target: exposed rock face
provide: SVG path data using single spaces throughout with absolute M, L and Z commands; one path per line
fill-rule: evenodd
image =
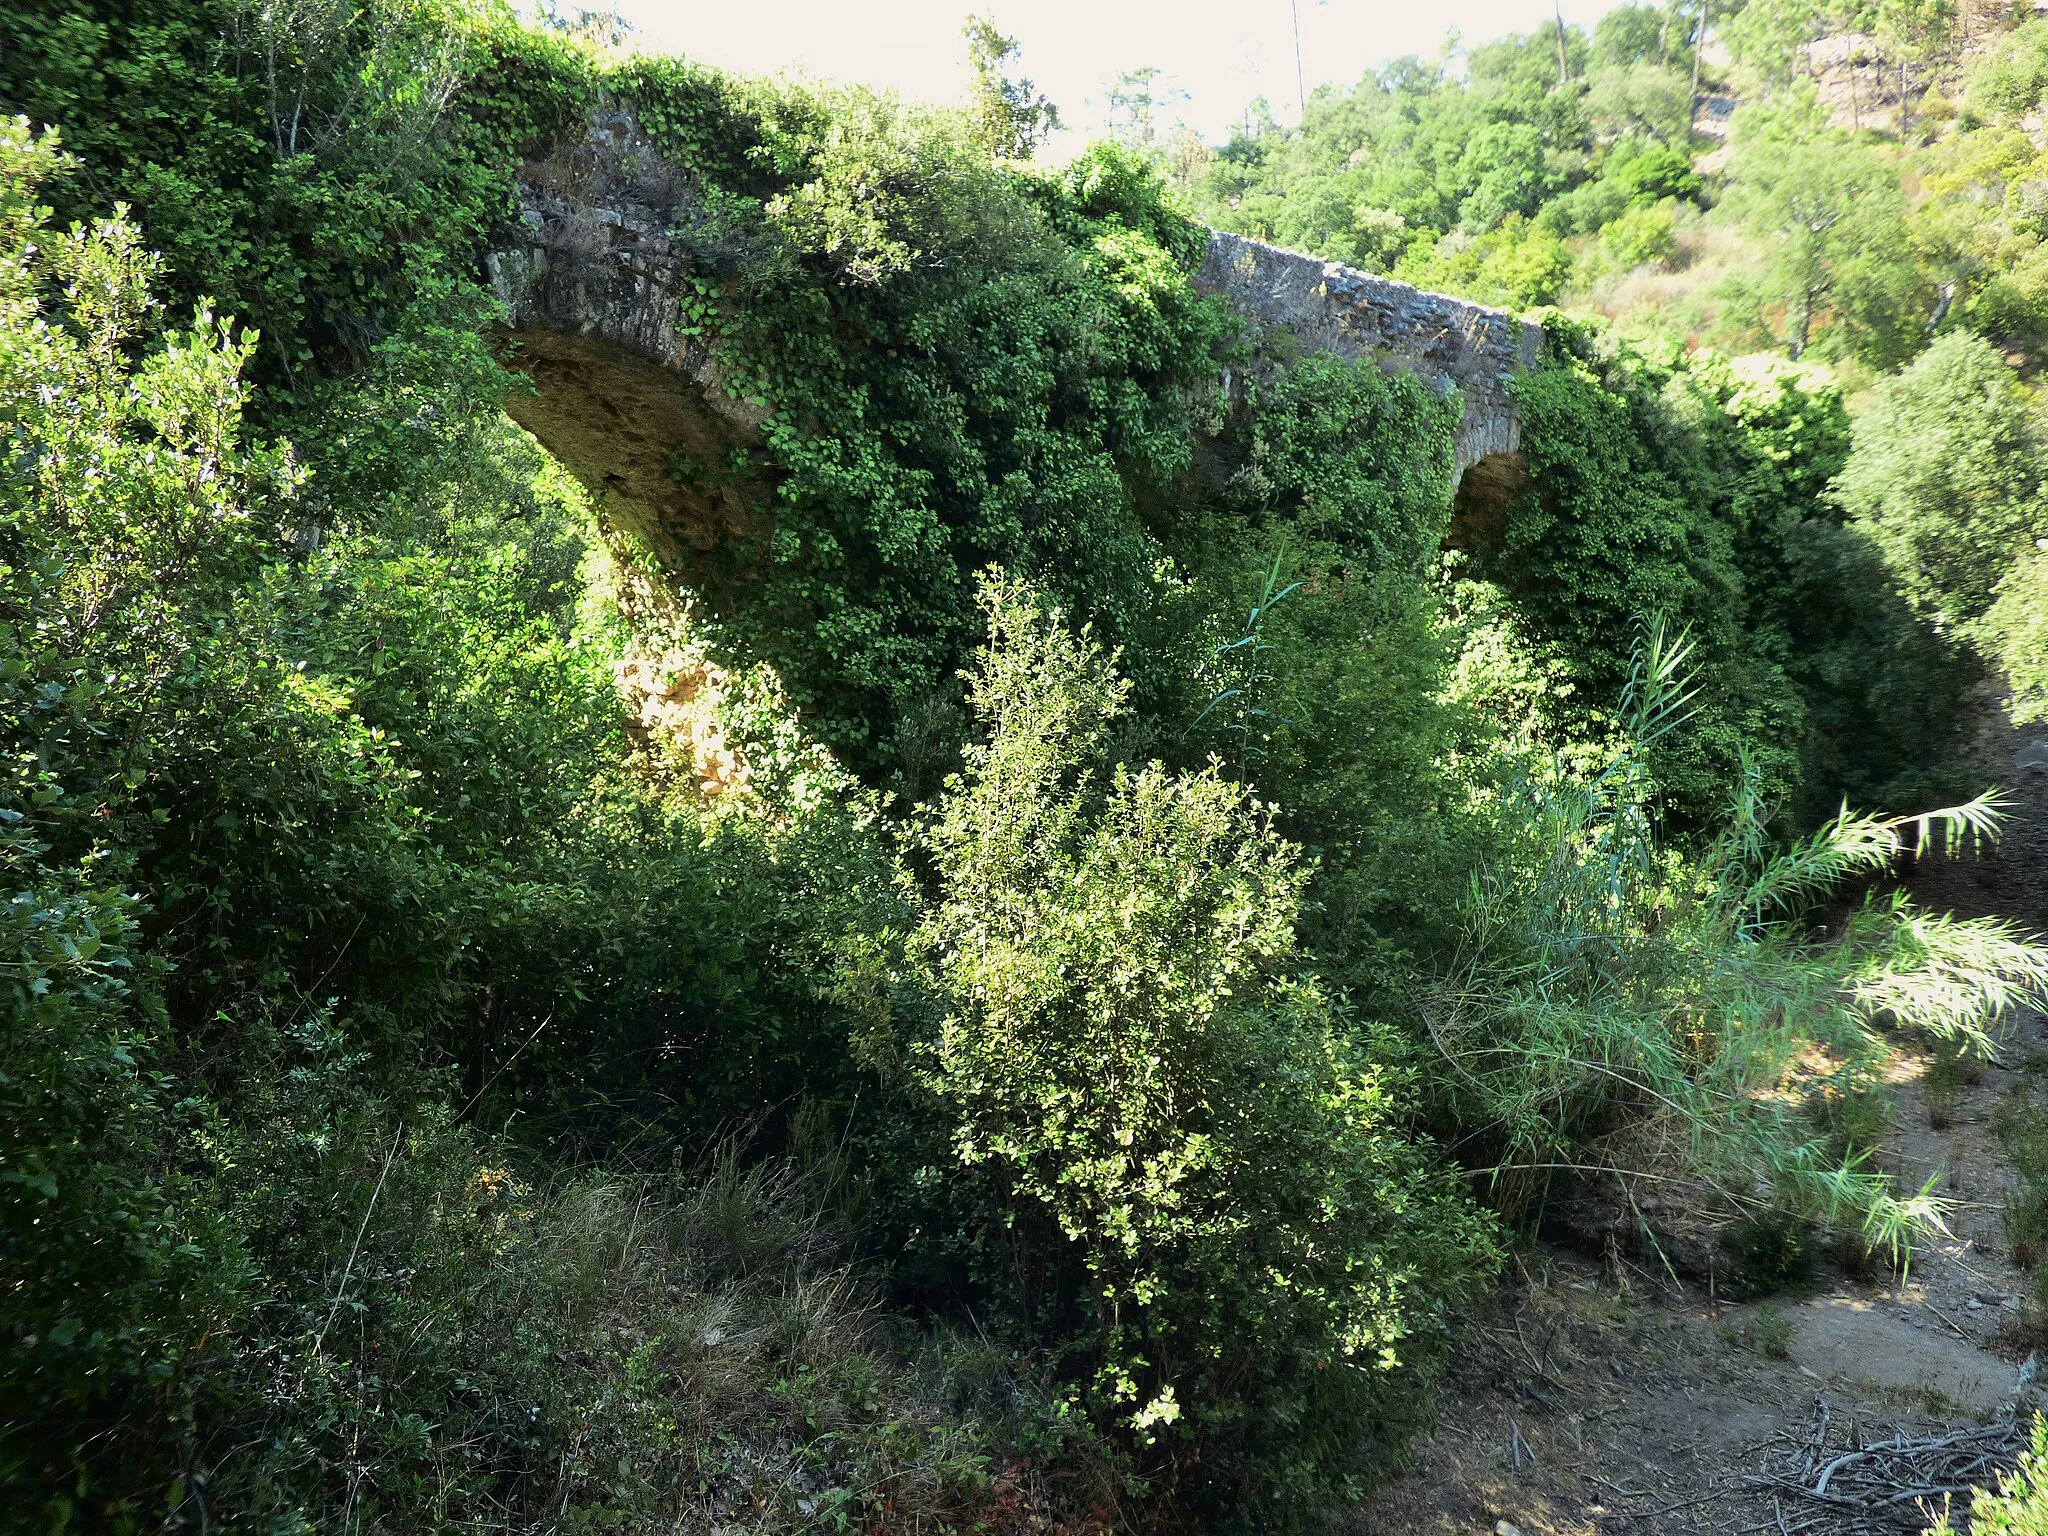
M 1407 284 L 1233 234 L 1212 231 L 1206 261 L 1196 280 L 1201 291 L 1220 295 L 1252 325 L 1254 343 L 1270 353 L 1274 332 L 1289 336 L 1302 352 L 1331 352 L 1348 359 L 1373 358 L 1382 368 L 1409 372 L 1440 390 L 1459 389 L 1466 403 L 1455 447 L 1459 475 L 1492 456 L 1516 454 L 1520 438 L 1510 390 L 1512 378 L 1536 366 L 1541 329 L 1504 311 L 1418 290 Z
M 520 220 L 486 262 L 536 394 L 509 401 L 509 412 L 606 500 L 607 508 L 669 558 L 685 564 L 751 524 L 765 486 L 728 472 L 733 450 L 754 444 L 765 410 L 728 393 L 709 351 L 689 324 L 697 262 L 723 235 L 698 225 L 693 179 L 666 163 L 629 113 L 615 109 L 594 117 L 584 138 L 522 168 Z M 1247 320 L 1256 352 L 1271 364 L 1321 350 L 1407 372 L 1465 401 L 1456 447 L 1461 526 L 1495 513 L 1522 480 L 1511 381 L 1536 364 L 1540 331 L 1511 315 L 1235 235 L 1216 232 L 1196 285 L 1222 297 Z

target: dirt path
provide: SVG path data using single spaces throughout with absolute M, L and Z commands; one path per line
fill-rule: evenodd
M 2022 1049 L 2048 1060 L 2048 1031 L 2036 1015 L 2007 1044 L 2014 1070 L 1997 1069 L 1957 1099 L 1947 1131 L 1928 1129 L 1920 1084 L 1911 1076 L 1899 1085 L 1897 1159 L 1902 1176 L 1943 1168 L 1959 1201 L 1952 1240 L 1922 1251 L 1904 1282 L 1863 1280 L 1828 1266 L 1801 1289 L 1736 1306 L 1629 1262 L 1602 1262 L 1550 1247 L 1523 1254 L 1517 1279 L 1477 1318 L 1454 1363 L 1439 1422 L 1408 1472 L 1377 1496 L 1361 1529 L 1377 1534 L 1495 1532 L 1503 1521 L 1526 1536 L 1764 1532 L 1823 1533 L 1921 1529 L 1911 1504 L 1880 1524 L 1751 1483 L 1801 1455 L 1825 1403 L 1832 1449 L 1884 1438 L 1903 1427 L 1923 1436 L 1993 1419 L 2012 1397 L 2026 1349 L 2019 1323 L 2024 1276 L 2005 1253 L 2000 1228 L 2004 1172 L 1987 1120 L 2015 1074 Z
M 1955 1205 L 1951 1238 L 1920 1250 L 1906 1279 L 1857 1277 L 1826 1265 L 1802 1287 L 1754 1304 L 1733 1305 L 1615 1256 L 1602 1261 L 1544 1245 L 1520 1254 L 1514 1280 L 1476 1317 L 1453 1363 L 1436 1424 L 1407 1472 L 1377 1493 L 1356 1528 L 1371 1535 L 1680 1536 L 1691 1533 L 1815 1536 L 1921 1531 L 1926 1520 L 1911 1497 L 1877 1514 L 1804 1496 L 1767 1478 L 1805 1468 L 1809 1487 L 1835 1458 L 1902 1434 L 1917 1440 L 1975 1432 L 1950 1461 L 1922 1456 L 1920 1466 L 1967 1467 L 2013 1403 L 2040 1404 L 2038 1386 L 2014 1396 L 2029 1347 L 2020 1302 L 2029 1280 L 2006 1249 L 2001 1212 L 2013 1177 L 1991 1123 L 2001 1103 L 2048 1067 L 2048 1020 L 2034 1013 L 2011 1022 L 1996 1063 L 1929 1117 L 1925 1057 L 1900 1061 L 1888 1162 L 1903 1184 L 1937 1173 Z M 1967 915 L 2003 915 L 2048 930 L 2048 731 L 2017 732 L 1990 715 L 1971 746 L 1987 781 L 2007 784 L 2019 804 L 2004 846 L 1977 859 L 1924 861 L 1911 880 L 1917 899 Z

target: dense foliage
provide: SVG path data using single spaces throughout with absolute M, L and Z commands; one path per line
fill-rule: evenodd
M 1924 791 L 1930 765 L 1911 743 L 1948 730 L 1939 700 L 1957 689 L 1969 647 L 2012 680 L 2023 711 L 2041 707 L 2032 394 L 1997 358 L 2036 358 L 2048 327 L 2038 189 L 2042 152 L 2023 129 L 2048 89 L 2048 22 L 1977 5 L 1858 6 L 1767 0 L 1710 9 L 1674 2 L 1612 8 L 1590 33 L 1553 27 L 1371 72 L 1352 87 L 1319 90 L 1294 130 L 1256 113 L 1220 148 L 1183 143 L 1171 163 L 1205 219 L 1434 287 L 1517 308 L 1551 304 L 1607 318 L 1658 366 L 1632 372 L 1633 421 L 1590 436 L 1599 411 L 1556 376 L 1540 381 L 1529 423 L 1532 452 L 1547 465 L 1569 464 L 1584 510 L 1547 506 L 1541 522 L 1599 547 L 1636 522 L 1653 531 L 1648 581 L 1613 610 L 1594 596 L 1603 644 L 1546 622 L 1537 631 L 1579 671 L 1614 670 L 1613 626 L 1654 605 L 1679 538 L 1701 566 L 1700 518 L 1747 548 L 1742 589 L 1711 579 L 1769 640 L 1734 652 L 1702 630 L 1703 660 L 1732 713 L 1701 734 L 1702 753 L 1756 732 L 1786 751 L 1800 734 L 1812 811 L 1837 791 L 1888 797 Z M 1699 405 L 1716 394 L 1740 417 L 1716 356 L 1778 350 L 1828 360 L 1855 394 L 1880 370 L 1911 367 L 1874 394 L 1838 504 L 1851 515 L 1846 538 L 1814 496 L 1839 469 L 1840 420 L 1811 436 L 1805 480 L 1765 489 L 1747 469 L 1727 467 L 1728 430 Z M 1675 445 L 1648 392 L 1692 398 L 1679 413 L 1708 444 L 1704 461 Z M 1969 620 L 1930 594 L 1962 578 L 1952 567 L 1964 542 L 1974 547 Z M 1892 734 L 1869 705 L 1875 696 L 1909 700 L 1914 726 Z M 1978 467 L 1943 477 L 1936 433 Z M 1708 92 L 1739 94 L 1733 116 L 1696 115 Z M 1736 513 L 1715 504 L 1738 479 L 1751 485 Z M 1937 616 L 1936 635 L 1901 609 L 1899 596 Z M 1847 587 L 1853 601 L 1813 603 L 1816 590 Z M 1986 590 L 2005 593 L 1989 618 Z
M 1835 811 L 1843 788 L 1926 804 L 1972 643 L 2043 707 L 2036 433 L 2029 401 L 1983 342 L 1942 338 L 1853 422 L 1817 355 L 1890 364 L 1916 333 L 1850 296 L 1893 291 L 1839 251 L 1788 255 L 1803 361 L 1756 361 L 1552 316 L 1544 366 L 1519 384 L 1528 482 L 1499 506 L 1454 497 L 1456 402 L 1368 363 L 1253 355 L 1191 281 L 1205 238 L 1145 146 L 1096 145 L 1056 171 L 1025 159 L 1054 117 L 982 23 L 969 112 L 630 58 L 459 0 L 45 3 L 1 18 L 0 234 L 0 935 L 0 1525 L 39 1529 L 1240 1528 L 1309 1526 L 1400 1452 L 1455 1318 L 1557 1166 L 1669 1173 L 1708 1213 L 1835 1228 L 1891 1253 L 1939 1216 L 1816 1120 L 1912 1027 L 1972 1050 L 2048 973 L 2023 935 L 1872 897 L 1826 942 L 1805 915 L 1904 849 L 1906 821 Z M 1689 27 L 1628 9 L 1600 28 L 1476 50 L 1464 74 L 1406 66 L 1223 152 L 1209 173 L 1279 233 L 1416 276 L 1535 301 L 1574 273 L 1669 260 L 1710 200 L 1673 87 Z M 636 536 L 510 420 L 480 260 L 524 156 L 623 101 L 663 151 L 696 337 L 764 420 L 752 450 L 673 473 L 758 492 L 762 518 L 688 571 Z M 1946 305 L 1976 326 L 2009 304 L 1988 279 Z M 1917 823 L 1987 836 L 1998 816 L 1977 801 Z M 1835 134 L 1796 99 L 1758 133 Z M 1791 184 L 1753 159 L 1741 173 L 1763 211 Z M 1984 91 L 2015 102 L 2031 66 L 2015 51 Z
M 354 1465 L 380 1468 L 360 1507 L 402 1523 L 500 1496 L 508 1478 L 544 1504 L 584 1475 L 547 1446 L 616 1393 L 630 1346 L 564 1376 L 542 1373 L 549 1345 L 505 1346 L 521 1329 L 581 1336 L 597 1278 L 569 1252 L 522 1235 L 603 1196 L 602 1183 L 528 1199 L 469 1128 L 522 1069 L 553 1068 L 522 1101 L 558 1137 L 586 1126 L 593 1095 L 618 1109 L 656 1059 L 704 1051 L 707 1018 L 752 1016 L 749 1045 L 718 1041 L 719 1068 L 671 1081 L 707 1124 L 793 1091 L 823 1054 L 804 1046 L 825 1003 L 761 979 L 765 950 L 799 935 L 768 916 L 796 865 L 847 843 L 783 829 L 716 828 L 652 802 L 629 775 L 604 634 L 585 630 L 578 565 L 603 556 L 577 492 L 491 415 L 406 446 L 438 468 L 398 510 L 314 500 L 291 451 L 250 440 L 242 421 L 253 338 L 200 311 L 189 329 L 164 328 L 134 227 L 114 221 L 48 240 L 31 195 L 57 156 L 17 124 L 6 131 L 4 415 L 9 427 L 4 536 L 10 968 L 5 1067 L 7 1374 L 36 1406 L 4 1426 L 10 1505 L 46 1523 L 283 1517 Z M 658 1294 L 696 1260 L 656 1224 L 613 1257 Z M 455 1468 L 422 1436 L 444 1424 L 475 1451 Z M 428 1327 L 449 1306 L 470 1310 L 469 1332 Z M 679 1197 L 657 1186 L 634 1198 L 658 1211 Z
M 2039 431 L 2020 386 L 1997 352 L 1979 338 L 1961 331 L 1944 337 L 1879 390 L 1861 421 L 1854 454 L 1840 480 L 1841 501 L 1868 529 L 1894 569 L 1906 597 L 1952 626 L 1981 617 L 2015 549 L 2029 542 L 2037 524 L 2043 457 Z
M 1293 930 L 1309 871 L 1247 792 L 1211 766 L 1194 774 L 1112 761 L 1108 739 L 1129 695 L 1085 630 L 1078 639 L 1013 585 L 987 589 L 991 633 L 969 699 L 986 736 L 939 801 L 923 835 L 941 890 L 910 943 L 938 1022 L 895 1047 L 945 1127 L 949 1162 L 924 1170 L 979 1283 L 1055 1351 L 1080 1403 L 1141 1439 L 1189 1450 L 1189 1496 L 1248 1530 L 1286 1523 L 1304 1497 L 1348 1491 L 1381 1437 L 1359 1427 L 1400 1423 L 1399 1385 L 1440 1355 L 1444 1301 L 1485 1268 L 1489 1240 L 1476 1215 L 1399 1129 L 1403 1085 L 1372 1030 L 1360 1032 L 1303 966 Z

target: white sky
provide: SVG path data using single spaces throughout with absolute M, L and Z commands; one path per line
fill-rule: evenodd
M 1160 117 L 1183 119 L 1212 141 L 1225 136 L 1250 101 L 1265 95 L 1283 123 L 1296 117 L 1296 78 L 1289 0 L 895 0 L 613 0 L 650 46 L 748 74 L 790 71 L 896 89 L 907 97 L 952 101 L 964 97 L 967 75 L 961 25 L 971 10 L 989 15 L 1021 44 L 1020 69 L 1060 106 L 1069 126 L 1090 135 L 1103 125 L 1105 89 L 1125 70 L 1152 65 L 1190 98 Z M 1365 69 L 1408 53 L 1433 57 L 1454 25 L 1470 43 L 1532 28 L 1551 16 L 1551 0 L 1293 0 L 1299 9 L 1303 77 L 1311 94 L 1319 82 L 1353 83 Z M 1567 22 L 1587 27 L 1616 0 L 1562 0 Z

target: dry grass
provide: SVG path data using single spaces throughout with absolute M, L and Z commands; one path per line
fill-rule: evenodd
M 1565 294 L 1560 302 L 1567 309 L 1601 314 L 1631 329 L 1669 335 L 1690 344 L 1707 344 L 1733 351 L 1749 350 L 1770 339 L 1759 332 L 1754 315 L 1724 290 L 1729 279 L 1756 268 L 1756 255 L 1752 243 L 1739 229 L 1707 219 L 1677 231 L 1677 254 L 1666 266 L 1646 266 L 1596 279 L 1588 287 Z
M 728 1147 L 681 1191 L 638 1176 L 592 1175 L 530 1201 L 531 1242 L 551 1270 L 540 1297 L 561 1337 L 583 1341 L 563 1367 L 605 1385 L 548 1484 L 531 1490 L 529 1509 L 610 1509 L 640 1531 L 797 1530 L 828 1528 L 1021 1531 L 1086 1528 L 1063 1504 L 1114 1501 L 1110 1487 L 1055 1489 L 1047 1473 L 1007 1454 L 1033 1385 L 988 1369 L 984 1348 L 967 1340 L 909 1336 L 890 1326 L 873 1289 L 834 1241 L 835 1175 L 789 1162 L 745 1163 Z M 966 1385 L 976 1373 L 1001 1376 L 1001 1399 Z
M 247 1406 L 198 1449 L 214 1518 L 232 1521 L 268 1508 L 298 1508 L 323 1528 L 519 1534 L 623 1529 L 639 1533 L 870 1531 L 1100 1532 L 1118 1506 L 1119 1485 L 1085 1436 L 1062 1428 L 1043 1384 L 979 1339 L 891 1322 L 867 1273 L 841 1242 L 856 1213 L 836 1155 L 744 1159 L 735 1143 L 681 1175 L 590 1170 L 537 1189 L 477 1159 L 467 1139 L 402 1133 L 376 1148 L 379 1199 L 345 1270 L 335 1263 L 307 1312 L 320 1329 L 281 1331 L 237 1357 L 249 1373 L 232 1395 Z

